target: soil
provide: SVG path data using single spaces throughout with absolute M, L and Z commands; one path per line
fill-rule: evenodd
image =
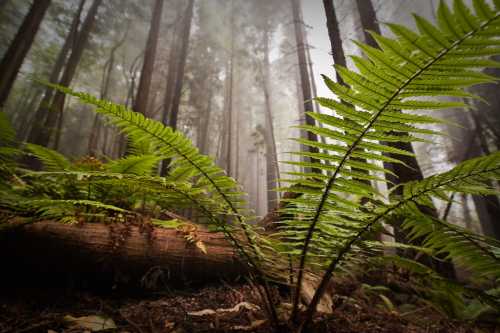
M 103 293 L 70 289 L 54 289 L 4 288 L 0 293 L 0 333 L 14 332 L 18 333 L 39 332 L 51 333 L 72 332 L 91 332 L 68 320 L 66 316 L 78 317 L 96 315 L 102 318 L 111 318 L 117 328 L 103 330 L 99 332 L 178 333 L 201 332 L 217 332 L 224 333 L 241 332 L 262 333 L 272 331 L 264 313 L 258 293 L 249 284 L 220 282 L 216 285 L 202 287 L 197 289 L 171 290 L 167 288 L 160 292 L 138 293 L 130 294 L 123 290 Z M 426 332 L 459 333 L 500 332 L 499 328 L 449 321 L 428 306 L 416 304 L 415 309 L 405 313 L 388 309 L 379 298 L 369 297 L 360 293 L 359 285 L 349 284 L 340 286 L 334 299 L 336 308 L 332 314 L 319 315 L 315 320 L 315 332 L 349 333 L 354 332 L 370 332 L 391 333 L 404 332 L 415 333 Z M 281 314 L 286 307 L 286 298 L 281 296 L 282 302 L 278 308 Z M 276 298 L 280 298 L 276 288 Z

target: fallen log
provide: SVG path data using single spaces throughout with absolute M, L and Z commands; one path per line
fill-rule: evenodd
M 246 273 L 245 266 L 240 262 L 236 252 L 220 233 L 210 233 L 198 226 L 191 225 L 187 230 L 137 226 L 117 223 L 108 224 L 96 223 L 85 223 L 78 226 L 51 221 L 41 221 L 0 234 L 0 261 L 4 268 L 0 278 L 18 282 L 21 276 L 33 281 L 39 278 L 61 280 L 57 278 L 69 275 L 78 279 L 82 278 L 105 284 L 139 284 L 149 288 L 164 287 L 160 284 L 199 283 L 221 278 L 233 279 Z

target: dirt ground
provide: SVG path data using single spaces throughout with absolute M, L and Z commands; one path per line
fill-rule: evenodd
M 67 289 L 15 289 L 4 288 L 0 293 L 0 333 L 43 332 L 49 333 L 97 331 L 101 332 L 178 333 L 201 332 L 250 332 L 257 333 L 271 332 L 257 292 L 249 284 L 222 283 L 192 290 L 165 290 L 153 293 L 136 293 L 130 294 L 123 290 L 116 292 L 100 293 Z M 354 332 L 394 333 L 401 332 L 440 332 L 459 333 L 500 332 L 498 328 L 455 322 L 446 319 L 425 306 L 405 312 L 390 310 L 378 299 L 359 296 L 355 286 L 350 285 L 339 289 L 333 314 L 317 316 L 315 332 L 349 333 Z M 283 314 L 287 306 L 284 298 L 278 307 L 279 313 Z M 103 326 L 90 328 L 86 326 L 86 320 L 92 322 Z

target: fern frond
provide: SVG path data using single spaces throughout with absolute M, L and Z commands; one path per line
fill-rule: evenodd
M 24 200 L 16 204 L 18 210 L 22 210 L 25 212 L 32 212 L 34 219 L 60 219 L 65 217 L 78 215 L 77 214 L 80 207 L 85 207 L 93 209 L 95 212 L 100 211 L 114 212 L 115 213 L 132 214 L 134 213 L 124 209 L 97 201 L 89 200 L 75 200 L 35 199 L 28 200 Z
M 305 156 L 315 157 L 314 168 L 331 175 L 320 188 L 308 189 L 307 199 L 291 200 L 296 207 L 300 207 L 300 219 L 296 218 L 287 221 L 284 228 L 297 231 L 294 238 L 289 241 L 290 248 L 302 248 L 298 261 L 298 279 L 295 295 L 294 310 L 298 307 L 302 276 L 307 262 L 314 262 L 323 236 L 327 238 L 330 224 L 347 236 L 335 250 L 335 256 L 329 267 L 336 267 L 342 257 L 354 249 L 359 237 L 371 229 L 372 223 L 366 221 L 380 221 L 369 207 L 347 205 L 337 199 L 353 197 L 349 185 L 353 178 L 352 170 L 382 171 L 374 159 L 360 162 L 354 155 L 361 149 L 372 155 L 382 155 L 387 153 L 407 155 L 406 151 L 396 151 L 382 142 L 406 142 L 397 138 L 398 134 L 433 135 L 439 133 L 420 128 L 422 119 L 413 115 L 414 110 L 427 109 L 436 110 L 464 105 L 460 102 L 448 102 L 440 100 L 422 99 L 422 97 L 468 96 L 464 89 L 475 84 L 494 82 L 494 78 L 480 72 L 476 61 L 486 66 L 499 66 L 488 57 L 499 53 L 498 38 L 500 28 L 500 5 L 496 5 L 494 9 L 484 4 L 476 4 L 477 13 L 472 14 L 460 0 L 456 0 L 452 11 L 442 0 L 439 10 L 441 16 L 437 26 L 415 15 L 418 33 L 398 24 L 387 24 L 396 37 L 392 39 L 373 34 L 380 48 L 358 43 L 367 59 L 355 58 L 359 73 L 341 67 L 337 70 L 349 87 L 342 85 L 324 77 L 326 86 L 341 100 L 348 104 L 337 103 L 319 99 L 321 103 L 332 111 L 331 115 L 315 115 L 316 120 L 329 128 L 302 125 L 303 129 L 324 137 L 333 146 L 327 154 L 299 153 Z M 374 191 L 365 195 L 368 199 L 376 199 L 377 195 Z M 426 117 L 424 123 L 433 123 L 432 117 Z M 297 212 L 291 209 L 286 213 L 291 216 Z M 329 278 L 333 270 L 328 270 L 325 278 Z M 305 179 L 301 177 L 296 180 L 297 185 Z M 346 225 L 345 217 L 353 220 Z M 309 166 L 301 162 L 302 167 Z M 397 114 L 403 115 L 400 119 Z
M 121 159 L 112 161 L 105 165 L 105 169 L 112 173 L 123 174 L 148 175 L 151 175 L 153 171 L 158 165 L 159 162 L 162 158 L 156 155 L 132 155 Z
M 376 224 L 386 218 L 390 220 L 390 214 L 407 214 L 411 211 L 421 217 L 426 216 L 418 209 L 417 205 L 429 205 L 432 195 L 442 199 L 445 191 L 469 193 L 478 191 L 478 184 L 484 184 L 488 181 L 500 179 L 500 152 L 489 156 L 477 158 L 462 163 L 450 171 L 427 178 L 419 182 L 413 182 L 406 185 L 403 191 L 403 197 L 387 206 L 381 205 L 375 208 L 372 213 L 367 213 L 364 221 L 358 221 L 361 225 L 351 238 L 347 240 L 331 262 L 325 274 L 330 274 L 343 259 L 345 255 L 359 242 L 363 241 L 363 237 Z M 499 258 L 496 250 L 492 250 L 491 246 L 498 247 L 498 242 L 467 232 L 443 222 L 438 223 L 438 231 L 434 230 L 436 223 L 429 223 L 417 225 L 418 223 L 406 222 L 406 227 L 412 230 L 412 235 L 416 237 L 425 236 L 429 237 L 428 247 L 444 252 L 442 242 L 435 241 L 440 235 L 446 237 L 448 241 L 455 236 L 459 236 L 471 245 L 471 258 L 468 254 L 462 254 L 459 245 L 456 252 L 449 254 L 457 258 L 463 257 L 465 262 L 475 266 L 479 274 L 500 274 Z M 470 263 L 479 252 L 489 262 L 484 261 L 480 264 Z M 488 249 L 479 245 L 484 242 L 490 244 Z M 454 235 L 445 235 L 446 231 Z M 474 184 L 473 189 L 467 184 Z M 451 245 L 451 250 L 455 247 Z M 477 251 L 472 251 L 474 247 Z
M 257 235 L 245 218 L 246 204 L 244 197 L 244 193 L 240 190 L 236 181 L 225 174 L 224 170 L 218 167 L 209 156 L 202 155 L 182 133 L 175 131 L 159 122 L 145 117 L 141 114 L 128 109 L 123 106 L 100 100 L 88 94 L 74 91 L 65 87 L 50 85 L 55 89 L 78 98 L 83 102 L 97 107 L 96 112 L 106 117 L 108 121 L 120 128 L 123 132 L 131 137 L 148 143 L 156 148 L 156 154 L 165 159 L 171 159 L 168 178 L 192 183 L 194 188 L 203 189 L 205 195 L 210 196 L 210 200 L 218 203 L 220 215 L 236 222 L 235 226 L 237 226 L 244 236 L 249 248 L 245 249 L 241 245 L 241 252 L 251 267 L 255 269 L 260 278 L 266 278 L 258 266 L 262 260 L 262 255 L 257 244 Z M 223 228 L 227 237 L 242 244 L 241 240 L 236 239 L 232 231 L 227 228 Z M 221 219 L 217 218 L 217 227 L 221 226 Z
M 69 160 L 64 156 L 56 151 L 45 147 L 30 143 L 27 143 L 25 147 L 28 151 L 42 162 L 46 171 L 52 171 L 71 170 L 71 164 Z

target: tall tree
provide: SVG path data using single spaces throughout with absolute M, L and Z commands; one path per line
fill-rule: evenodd
M 230 21 L 230 44 L 229 57 L 226 62 L 225 69 L 224 98 L 223 113 L 228 116 L 224 120 L 222 133 L 221 156 L 221 164 L 225 166 L 226 171 L 229 176 L 233 175 L 232 161 L 233 159 L 232 148 L 233 132 L 233 100 L 235 52 L 235 31 L 236 27 L 235 22 L 234 0 L 231 0 Z
M 150 90 L 157 47 L 159 32 L 161 23 L 163 4 L 164 0 L 155 0 L 152 9 L 152 16 L 150 28 L 148 35 L 141 74 L 134 106 L 133 107 L 134 111 L 141 113 L 145 115 L 147 110 L 149 94 Z
M 343 48 L 342 43 L 338 21 L 334 5 L 332 0 L 323 0 L 323 4 L 324 6 L 328 33 L 330 42 L 331 50 L 331 54 L 333 58 L 334 64 L 344 66 L 346 66 L 346 60 Z M 336 71 L 336 78 L 338 83 L 344 84 L 341 76 Z
M 97 12 L 102 0 L 94 0 L 90 7 L 76 39 L 74 41 L 71 53 L 67 62 L 65 69 L 59 82 L 59 85 L 66 86 L 70 85 L 75 75 L 77 67 L 80 61 L 89 39 L 89 37 L 95 22 Z M 50 111 L 47 116 L 44 126 L 38 137 L 36 138 L 35 143 L 45 146 L 48 146 L 51 138 L 55 134 L 56 126 L 58 122 L 58 118 L 61 117 L 64 107 L 66 95 L 64 93 L 57 91 L 49 108 Z
M 0 108 L 3 107 L 7 99 L 24 60 L 33 43 L 34 39 L 47 10 L 52 0 L 36 0 L 32 5 L 21 26 L 0 63 Z
M 194 0 L 189 0 L 188 4 L 185 10 L 181 34 L 177 40 L 175 35 L 177 28 L 174 29 L 171 51 L 169 56 L 170 60 L 167 78 L 167 86 L 164 101 L 163 122 L 175 130 L 177 129 L 178 116 L 183 84 L 185 67 L 189 44 L 189 39 L 194 8 Z M 160 174 L 165 175 L 167 171 L 170 160 L 164 160 L 162 166 Z M 175 50 L 179 48 L 177 53 Z
M 459 114 L 454 117 L 461 128 L 457 129 L 461 138 L 460 142 L 453 140 L 454 151 L 459 152 L 454 156 L 453 160 L 458 163 L 468 159 L 480 157 L 491 153 L 485 134 L 485 127 L 480 116 L 477 111 L 471 109 L 469 114 Z M 491 194 L 487 195 L 471 195 L 482 231 L 486 235 L 500 240 L 500 224 L 498 220 L 500 216 L 500 204 L 498 196 Z M 481 112 L 481 116 L 485 116 L 483 111 L 478 104 L 477 107 Z M 484 97 L 480 90 L 476 88 L 475 92 Z M 489 182 L 487 183 L 492 187 L 495 187 Z
M 307 66 L 304 38 L 303 34 L 300 3 L 299 0 L 291 0 L 296 44 L 296 49 L 298 61 L 300 80 L 305 111 L 312 111 L 314 110 L 312 101 L 311 90 Z M 305 124 L 314 126 L 316 121 L 310 116 L 305 113 Z M 313 141 L 317 141 L 317 135 L 307 131 L 307 139 Z M 314 152 L 318 152 L 318 148 L 309 147 L 309 151 Z
M 342 40 L 338 21 L 333 0 L 323 0 L 323 3 L 325 12 L 327 28 L 330 42 L 331 52 L 332 57 L 335 65 L 342 66 L 346 67 L 346 59 L 343 48 L 342 44 Z M 345 83 L 337 71 L 336 73 L 336 79 L 339 84 L 345 85 Z M 370 180 L 356 179 L 358 182 L 366 184 L 371 186 Z M 361 169 L 353 168 L 356 172 L 361 173 L 369 173 L 365 170 Z M 365 160 L 361 158 L 353 158 L 357 161 L 362 162 Z M 347 104 L 344 100 L 342 103 Z
M 172 101 L 172 105 L 169 116 L 169 125 L 174 131 L 177 127 L 177 122 L 179 110 L 180 101 L 182 96 L 182 91 L 184 76 L 185 66 L 188 52 L 190 31 L 191 31 L 191 25 L 193 14 L 194 0 L 189 0 L 185 13 L 181 39 L 180 42 L 180 50 L 178 58 L 178 62 L 176 68 L 177 73 L 176 78 L 176 82 L 173 96 Z
M 86 0 L 81 0 L 72 20 L 69 31 L 66 36 L 64 43 L 59 52 L 51 72 L 49 79 L 49 83 L 57 84 L 61 75 L 61 71 L 62 71 L 77 34 L 82 10 Z M 50 87 L 46 87 L 43 97 L 39 104 L 34 117 L 35 122 L 34 122 L 29 134 L 28 139 L 29 142 L 35 142 L 36 138 L 40 135 L 43 125 L 49 111 L 49 107 L 55 90 Z
M 208 91 L 207 106 L 203 116 L 199 118 L 203 120 L 199 123 L 198 130 L 197 145 L 201 153 L 208 154 L 209 147 L 208 142 L 208 134 L 211 117 L 212 111 L 214 90 L 213 85 L 214 80 L 211 76 L 208 82 Z
M 176 68 L 179 50 L 178 49 L 178 44 L 179 40 L 178 35 L 179 26 L 178 21 L 183 16 L 180 13 L 173 25 L 172 33 L 172 37 L 168 59 L 168 67 L 166 79 L 166 88 L 164 96 L 163 108 L 162 115 L 162 123 L 168 127 L 169 121 L 169 116 L 171 109 L 175 83 L 176 79 L 177 72 Z
M 268 18 L 264 24 L 263 38 L 264 54 L 262 80 L 262 87 L 264 95 L 265 105 L 265 118 L 264 139 L 266 150 L 266 161 L 267 183 L 268 188 L 267 192 L 268 206 L 268 210 L 273 210 L 277 207 L 278 199 L 278 192 L 275 190 L 277 186 L 277 180 L 280 176 L 275 135 L 272 113 L 270 75 L 271 75 L 269 55 L 270 29 L 269 19 Z

